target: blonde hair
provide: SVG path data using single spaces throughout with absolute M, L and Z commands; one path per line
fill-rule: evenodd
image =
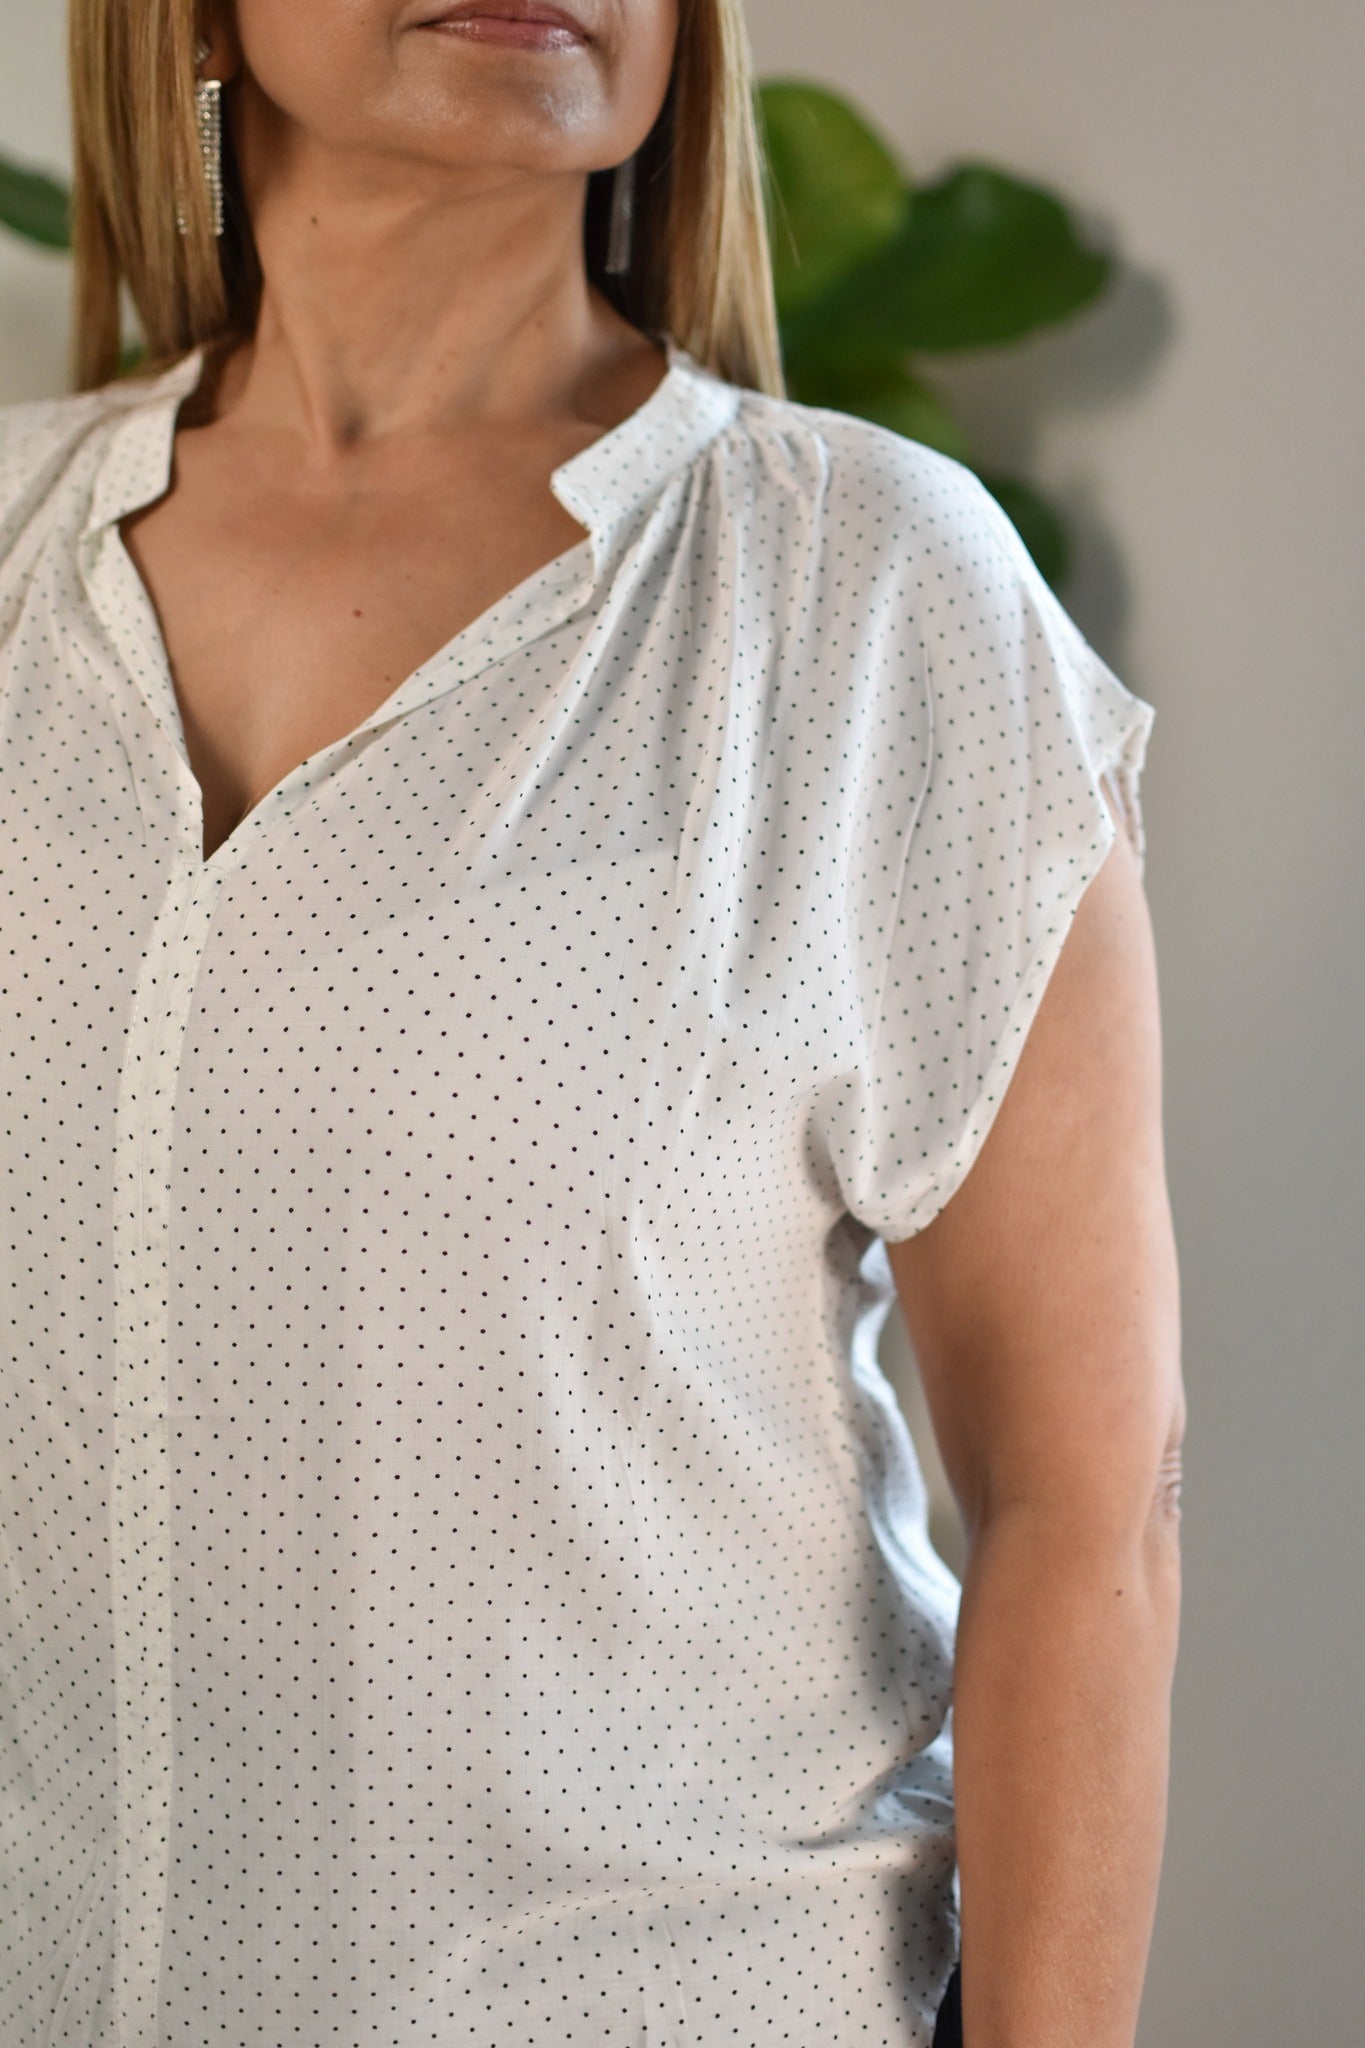
M 68 49 L 73 153 L 72 234 L 74 265 L 71 376 L 76 389 L 92 389 L 120 375 L 121 293 L 126 285 L 146 349 L 135 374 L 157 375 L 198 344 L 212 351 L 249 337 L 254 328 L 261 286 L 260 269 L 232 158 L 226 107 L 223 122 L 224 235 L 215 238 L 199 155 L 194 96 L 195 0 L 69 0 Z M 669 335 L 708 368 L 730 381 L 782 397 L 784 390 L 764 202 L 764 171 L 743 0 L 679 0 L 678 43 L 668 92 L 658 120 L 637 154 L 631 268 L 618 276 L 604 272 L 610 170 L 589 175 L 584 238 L 588 278 L 628 320 L 647 333 Z M 175 224 L 177 195 L 188 227 L 183 237 Z

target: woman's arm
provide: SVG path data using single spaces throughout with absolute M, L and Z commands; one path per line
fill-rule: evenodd
M 963 2031 L 966 2048 L 1133 2048 L 1165 1832 L 1170 1694 L 1179 1626 L 1179 1450 L 1184 1424 L 1177 1265 L 1164 1170 L 1157 984 L 1150 922 L 1134 853 L 1122 830 L 1079 907 L 986 1142 L 963 1184 L 925 1230 L 887 1249 L 947 1471 L 969 1538 L 954 1692 L 955 1793 L 962 1902 Z

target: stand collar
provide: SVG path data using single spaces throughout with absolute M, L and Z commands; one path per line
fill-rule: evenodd
M 595 569 L 601 571 L 614 533 L 697 456 L 734 417 L 742 389 L 714 374 L 669 336 L 663 337 L 668 364 L 663 378 L 644 402 L 615 426 L 552 470 L 549 486 L 561 504 L 589 531 Z M 84 540 L 162 495 L 170 483 L 177 412 L 199 381 L 205 350 L 200 344 L 155 378 L 121 380 L 108 388 L 116 419 L 92 481 L 89 513 L 81 533 Z

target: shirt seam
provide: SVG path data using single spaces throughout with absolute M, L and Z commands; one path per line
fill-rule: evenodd
M 914 836 L 933 776 L 937 753 L 937 723 L 934 697 L 921 644 L 919 655 L 918 675 L 927 709 L 927 752 L 926 766 L 914 801 L 898 858 L 896 880 L 891 900 L 891 910 L 884 943 L 884 957 L 867 1035 L 869 1073 L 875 1072 L 875 1061 L 882 1026 L 887 989 L 890 981 L 895 942 Z

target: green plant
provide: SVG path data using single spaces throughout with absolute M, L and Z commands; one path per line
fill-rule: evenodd
M 24 237 L 47 247 L 67 248 L 70 241 L 70 210 L 68 190 L 58 181 L 40 170 L 25 167 L 0 156 L 0 221 Z
M 784 369 L 793 398 L 858 414 L 949 454 L 973 469 L 1013 521 L 1046 579 L 1055 587 L 1065 579 L 1071 551 L 1063 521 L 1033 485 L 975 464 L 964 432 L 911 359 L 917 354 L 1000 346 L 1074 316 L 1106 289 L 1114 268 L 1111 257 L 1085 244 L 1057 195 L 984 162 L 961 162 L 934 181 L 914 186 L 892 149 L 846 100 L 820 86 L 800 80 L 764 79 L 757 88 L 766 159 L 766 191 Z
M 1085 245 L 1057 196 L 985 162 L 964 161 L 933 182 L 914 185 L 892 149 L 847 101 L 821 86 L 800 80 L 764 79 L 756 94 L 765 150 L 765 189 L 784 365 L 789 391 L 797 400 L 853 412 L 938 449 L 971 466 L 1013 521 L 1045 577 L 1055 586 L 1065 579 L 1070 551 L 1063 521 L 1034 486 L 975 464 L 961 426 L 912 361 L 916 354 L 999 346 L 1072 317 L 1106 289 L 1114 265 L 1107 255 Z M 0 157 L 0 225 L 53 250 L 70 247 L 69 194 L 50 174 Z M 135 342 L 124 350 L 124 368 L 134 367 L 142 352 Z

